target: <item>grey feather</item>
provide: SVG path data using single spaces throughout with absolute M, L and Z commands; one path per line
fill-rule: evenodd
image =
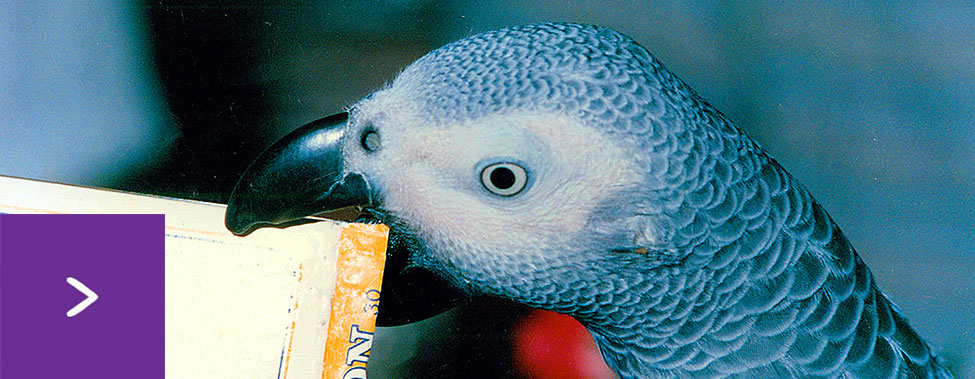
M 607 362 L 623 378 L 688 377 L 771 377 L 950 378 L 939 359 L 879 290 L 866 266 L 828 215 L 806 190 L 753 141 L 630 38 L 607 28 L 574 24 L 536 24 L 476 35 L 435 50 L 406 69 L 387 91 L 408 91 L 428 124 L 443 126 L 515 110 L 556 113 L 571 116 L 607 134 L 634 157 L 645 175 L 639 187 L 622 190 L 591 217 L 592 234 L 578 237 L 578 248 L 553 258 L 543 256 L 517 262 L 485 256 L 483 262 L 425 261 L 427 265 L 470 290 L 503 297 L 575 316 L 591 331 Z M 618 236 L 644 235 L 649 227 L 660 239 L 645 247 L 648 253 L 632 252 L 632 241 Z M 460 241 L 449 241 L 455 249 L 469 249 Z

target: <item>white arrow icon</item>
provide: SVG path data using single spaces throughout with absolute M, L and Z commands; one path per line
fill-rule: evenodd
M 72 277 L 67 277 L 66 282 L 79 291 L 87 296 L 87 298 L 67 311 L 67 317 L 73 317 L 81 312 L 93 303 L 98 299 L 98 295 L 78 280 Z

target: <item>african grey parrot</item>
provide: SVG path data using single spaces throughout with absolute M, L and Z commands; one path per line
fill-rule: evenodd
M 358 102 L 345 113 L 311 123 L 278 141 L 247 170 L 231 197 L 226 217 L 228 228 L 238 234 L 343 207 L 358 206 L 391 228 L 391 248 L 409 255 L 406 266 L 426 269 L 464 293 L 493 295 L 573 316 L 591 332 L 609 366 L 622 378 L 695 377 L 823 377 L 836 378 L 951 377 L 941 362 L 876 286 L 867 267 L 828 215 L 806 190 L 753 141 L 630 38 L 610 29 L 587 25 L 557 23 L 513 27 L 476 35 L 438 48 L 406 68 L 391 84 Z

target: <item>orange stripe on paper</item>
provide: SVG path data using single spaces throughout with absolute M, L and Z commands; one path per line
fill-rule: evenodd
M 289 335 L 289 339 L 286 352 L 284 369 L 280 379 L 285 379 L 287 378 L 291 355 L 292 355 L 292 349 L 294 337 L 296 322 L 292 321 Z M 298 307 L 299 301 L 296 295 L 294 306 L 293 305 L 292 314 L 296 315 Z M 302 280 L 303 264 L 299 264 L 298 277 L 299 284 Z
M 364 378 L 366 362 L 372 344 L 378 307 L 388 233 L 388 228 L 383 225 L 350 224 L 343 227 L 337 262 L 337 277 L 327 335 L 327 339 L 323 361 L 322 379 L 349 378 Z

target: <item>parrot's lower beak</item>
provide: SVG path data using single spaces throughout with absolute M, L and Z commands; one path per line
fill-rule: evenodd
M 376 205 L 370 186 L 365 177 L 358 173 L 345 173 L 343 168 L 342 143 L 348 119 L 348 113 L 340 113 L 310 123 L 288 134 L 275 143 L 257 158 L 240 178 L 229 199 L 225 220 L 226 227 L 236 235 L 246 235 L 261 227 L 268 226 L 282 226 L 299 221 L 307 216 L 348 207 L 367 207 Z
M 363 174 L 353 172 L 345 173 L 342 151 L 342 144 L 348 120 L 348 113 L 340 113 L 310 123 L 288 134 L 276 142 L 256 159 L 240 178 L 229 199 L 225 219 L 226 227 L 236 235 L 246 235 L 261 227 L 282 227 L 307 222 L 305 217 L 351 207 L 379 208 L 378 195 Z M 466 296 L 429 271 L 410 267 L 410 256 L 424 247 L 407 232 L 391 227 L 382 290 L 382 300 L 377 321 L 378 326 L 394 326 L 422 320 L 454 307 L 466 300 Z

